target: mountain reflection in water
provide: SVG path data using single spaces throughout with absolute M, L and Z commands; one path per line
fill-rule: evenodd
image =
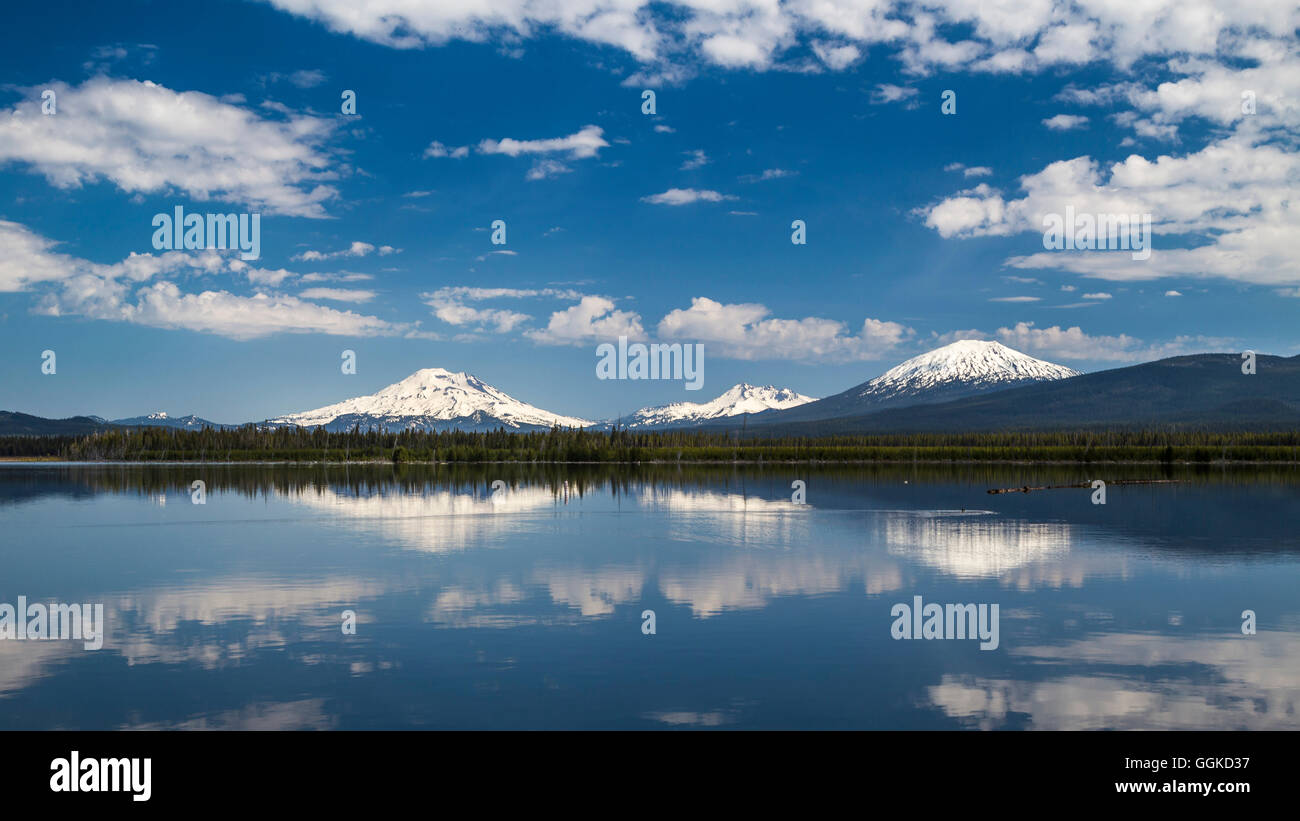
M 1297 729 L 1300 694 L 1300 542 L 1289 525 L 1300 512 L 1300 487 L 1288 472 L 1189 472 L 1181 485 L 1112 487 L 1106 505 L 1092 505 L 1088 490 L 988 496 L 985 488 L 1088 480 L 1087 469 L 996 466 L 452 466 L 132 466 L 0 465 L 0 601 L 103 602 L 108 625 L 103 650 L 87 652 L 78 641 L 0 640 L 0 728 L 980 728 L 984 729 L 1219 728 Z M 988 653 L 965 641 L 894 641 L 889 608 L 916 595 L 931 602 L 1000 604 L 1001 646 Z M 1152 476 L 1150 467 L 1102 470 L 1105 479 Z M 190 504 L 193 480 L 207 483 L 206 505 Z M 1259 631 L 1243 636 L 1241 613 L 1255 610 Z M 806 482 L 807 504 L 791 503 L 791 481 Z M 656 611 L 656 634 L 641 633 L 643 610 Z M 356 635 L 341 631 L 343 611 L 356 613 Z

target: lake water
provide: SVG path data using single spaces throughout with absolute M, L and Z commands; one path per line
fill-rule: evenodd
M 106 627 L 103 649 L 87 650 L 82 641 L 0 640 L 0 729 L 35 728 L 889 728 L 893 729 L 1300 728 L 1300 485 L 1291 471 L 1166 473 L 1157 468 L 929 467 L 477 467 L 97 466 L 0 465 L 0 602 L 103 603 Z M 895 606 L 918 597 L 925 603 L 998 605 L 997 648 L 982 650 L 979 639 L 895 639 Z M 989 496 L 987 488 L 1109 479 L 1184 478 L 1181 484 L 1109 486 L 1103 506 L 1087 488 Z M 792 503 L 794 480 L 805 482 L 806 504 Z M 193 481 L 204 481 L 205 504 L 193 504 Z M 1254 635 L 1243 634 L 1244 610 L 1255 612 Z M 344 632 L 345 610 L 355 614 L 355 633 Z

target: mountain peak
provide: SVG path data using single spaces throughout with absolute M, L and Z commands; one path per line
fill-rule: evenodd
M 1028 382 L 1048 381 L 1080 375 L 1078 371 L 1029 356 L 995 341 L 970 339 L 957 341 L 907 360 L 865 384 L 858 395 L 865 397 L 896 397 L 913 395 L 946 386 L 960 386 L 965 389 L 982 390 Z
M 692 424 L 709 420 L 779 409 L 792 408 L 815 401 L 814 397 L 805 396 L 792 390 L 773 386 L 755 386 L 748 383 L 738 383 L 711 401 L 703 403 L 680 402 L 638 410 L 629 417 L 628 427 L 648 427 L 679 424 Z
M 993 340 L 959 340 L 911 358 L 869 381 L 827 398 L 799 407 L 767 415 L 763 423 L 792 423 L 863 415 L 890 408 L 945 402 L 971 395 L 1040 382 L 1059 380 L 1079 375 L 1075 370 L 1037 359 Z
M 318 409 L 267 420 L 268 424 L 298 425 L 304 427 L 326 426 L 331 429 L 347 429 L 359 424 L 363 428 L 378 426 L 386 430 L 421 429 L 492 429 L 498 427 L 515 428 L 586 427 L 595 423 L 582 419 L 555 414 L 520 401 L 468 373 L 434 367 L 421 369 L 371 395 L 358 397 Z

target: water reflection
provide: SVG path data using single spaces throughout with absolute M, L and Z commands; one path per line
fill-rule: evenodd
M 1300 617 L 1294 599 L 1300 545 L 1287 526 L 1300 507 L 1292 478 L 1281 474 L 1190 475 L 1187 485 L 1112 494 L 1105 509 L 1074 493 L 989 497 L 984 488 L 1062 479 L 1047 469 L 874 467 L 797 470 L 808 483 L 808 505 L 790 502 L 791 468 L 571 467 L 391 468 L 0 466 L 0 600 L 103 601 L 109 627 L 103 651 L 86 652 L 79 642 L 0 641 L 0 727 L 266 728 L 437 727 L 645 727 L 1296 728 L 1300 685 Z M 917 594 L 932 601 L 1000 603 L 1002 649 L 984 654 L 960 642 L 895 642 L 889 637 L 889 605 Z M 1259 634 L 1241 635 L 1239 613 L 1247 606 L 1259 612 Z M 198 473 L 208 485 L 207 505 L 191 505 L 188 486 Z M 658 613 L 656 636 L 639 630 L 644 608 Z M 356 613 L 356 635 L 340 630 L 342 611 Z M 1248 502 L 1262 494 L 1272 501 L 1268 517 Z
M 1018 714 L 1030 717 L 1036 729 L 1275 729 L 1300 727 L 1300 636 L 1293 632 L 1262 631 L 1255 635 L 1174 636 L 1154 633 L 1107 633 L 1053 646 L 1034 646 L 1011 649 L 1013 656 L 1058 672 L 1040 680 L 1013 680 L 1007 678 L 944 676 L 942 683 L 928 689 L 930 700 L 948 714 L 980 729 L 1003 728 Z

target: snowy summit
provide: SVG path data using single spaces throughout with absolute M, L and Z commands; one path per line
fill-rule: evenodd
M 805 396 L 792 390 L 770 386 L 756 387 L 745 382 L 734 386 L 713 400 L 703 403 L 681 402 L 640 409 L 622 421 L 629 428 L 687 424 L 751 413 L 758 413 L 773 409 L 787 409 L 815 401 L 814 397 Z
M 267 420 L 268 425 L 324 426 L 327 430 L 348 430 L 358 423 L 363 430 L 374 427 L 389 431 L 413 429 L 424 430 L 489 430 L 501 427 L 517 429 L 546 429 L 555 426 L 578 428 L 593 425 L 590 421 L 553 413 L 517 400 L 496 388 L 465 372 L 452 372 L 439 367 L 420 370 L 372 395 L 359 397 L 321 408 Z
M 995 341 L 961 340 L 909 359 L 861 386 L 857 393 L 860 398 L 870 400 L 891 400 L 932 393 L 945 389 L 959 389 L 964 394 L 1034 382 L 1051 381 L 1079 375 L 1079 371 L 1034 358 Z

